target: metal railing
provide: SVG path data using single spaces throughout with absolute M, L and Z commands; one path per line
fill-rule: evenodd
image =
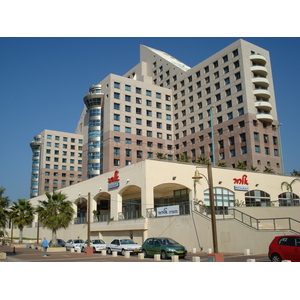
M 293 218 L 288 217 L 280 218 L 260 218 L 262 219 L 255 218 L 249 215 L 234 208 L 228 208 L 224 209 L 216 209 L 216 220 L 225 219 L 232 219 L 236 220 L 253 229 L 258 230 L 276 231 L 283 230 L 281 231 L 287 230 L 291 231 L 297 234 L 300 234 L 300 221 Z M 210 209 L 206 207 L 196 203 L 194 203 L 194 212 L 195 212 L 210 219 Z

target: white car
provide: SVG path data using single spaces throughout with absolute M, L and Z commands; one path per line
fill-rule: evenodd
M 67 241 L 65 245 L 66 249 L 67 250 L 71 250 L 72 248 L 77 252 L 81 252 L 81 250 L 84 244 L 84 241 L 81 239 L 71 239 Z
M 99 252 L 103 250 L 106 250 L 106 243 L 101 239 L 94 239 L 90 240 L 90 247 L 93 247 L 93 252 L 96 253 L 94 252 Z M 85 242 L 82 248 L 82 251 L 85 252 L 85 247 L 87 247 L 88 241 L 85 241 Z
M 135 243 L 130 239 L 114 239 L 111 243 L 106 245 L 107 249 L 107 253 L 110 254 L 115 251 L 121 253 L 124 257 L 125 253 L 126 252 L 137 253 L 141 252 L 142 246 Z

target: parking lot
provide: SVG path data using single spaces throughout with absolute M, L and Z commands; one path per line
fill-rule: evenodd
M 43 253 L 41 250 L 33 249 L 27 249 L 24 247 L 16 247 L 15 249 L 11 246 L 0 246 L 0 252 L 6 252 L 6 260 L 0 260 L 0 262 L 141 262 L 156 262 L 169 263 L 173 261 L 171 259 L 155 261 L 154 258 L 146 258 L 142 259 L 138 258 L 138 255 L 131 255 L 128 258 L 120 255 L 116 256 L 108 255 L 103 255 L 100 253 L 89 254 L 66 251 L 49 253 L 47 257 L 43 257 Z M 224 262 L 247 262 L 247 260 L 251 260 L 257 262 L 271 262 L 266 254 L 257 254 L 243 255 L 242 253 L 238 254 L 226 253 L 222 255 L 224 255 Z M 188 262 L 193 262 L 193 257 L 200 257 L 200 262 L 210 262 L 211 260 L 207 253 L 203 252 L 196 253 L 188 253 L 185 259 L 179 259 L 179 263 Z

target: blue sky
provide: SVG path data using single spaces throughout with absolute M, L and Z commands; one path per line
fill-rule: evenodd
M 74 132 L 83 107 L 83 97 L 91 85 L 99 82 L 110 73 L 121 75 L 125 73 L 139 62 L 139 45 L 143 44 L 164 51 L 188 65 L 192 67 L 238 39 L 240 37 L 220 38 L 193 37 L 189 38 L 138 37 L 60 38 L 11 38 L 1 37 L 0 42 L 0 110 L 1 114 L 0 125 L 1 130 L 0 167 L 0 185 L 6 188 L 5 194 L 15 201 L 20 198 L 28 198 L 30 187 L 31 159 L 32 154 L 29 144 L 35 135 L 46 129 L 70 132 Z M 300 172 L 300 161 L 298 157 L 300 145 L 298 126 L 300 103 L 299 75 L 300 65 L 299 55 L 300 43 L 300 38 L 263 38 L 245 37 L 244 39 L 270 51 L 278 115 L 279 121 L 283 124 L 281 128 L 285 174 L 290 174 L 294 168 Z

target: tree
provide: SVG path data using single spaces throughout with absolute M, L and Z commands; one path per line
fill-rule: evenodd
M 156 157 L 159 159 L 167 159 L 167 155 L 159 152 L 157 154 L 156 152 Z
M 296 182 L 300 182 L 300 179 L 298 178 L 293 179 L 290 183 L 289 183 L 285 181 L 281 183 L 281 189 L 286 188 L 287 191 L 291 193 L 292 206 L 294 206 L 294 201 L 293 186 Z
M 186 153 L 183 153 L 179 154 L 179 156 L 176 160 L 179 162 L 189 162 L 190 158 Z
M 208 165 L 209 163 L 209 158 L 205 157 L 198 157 L 196 161 L 197 165 L 198 164 Z
M 52 231 L 52 244 L 53 246 L 57 245 L 57 230 L 63 228 L 67 228 L 70 224 L 73 218 L 74 213 L 74 209 L 72 207 L 72 202 L 67 200 L 67 196 L 61 193 L 62 192 L 57 193 L 53 191 L 52 195 L 46 191 L 47 200 L 39 200 L 40 206 L 36 209 L 39 215 L 39 219 L 42 226 L 46 227 Z
M 23 230 L 25 226 L 32 224 L 34 217 L 35 210 L 32 206 L 29 200 L 23 199 L 18 199 L 18 202 L 13 202 L 11 209 L 10 215 L 14 225 L 18 226 L 19 230 L 19 243 L 23 243 Z
M 245 162 L 242 162 L 238 161 L 238 163 L 236 167 L 236 169 L 246 170 L 247 166 Z
M 300 172 L 295 170 L 295 169 L 291 172 L 291 176 L 300 177 Z
M 274 173 L 274 170 L 271 168 L 265 166 L 265 168 L 263 172 L 268 173 Z
M 9 201 L 10 201 L 8 196 L 4 197 L 5 188 L 1 187 L 0 188 L 0 228 L 1 228 L 5 229 L 7 220 L 9 216 L 8 210 L 7 209 L 9 205 Z
M 226 168 L 227 166 L 226 162 L 219 162 L 218 161 L 217 166 Z

